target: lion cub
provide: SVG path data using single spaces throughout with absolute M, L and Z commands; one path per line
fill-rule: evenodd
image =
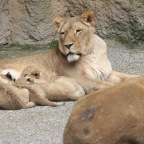
M 85 93 L 83 89 L 77 82 L 75 79 L 66 77 L 64 76 L 55 76 L 54 74 L 50 76 L 47 76 L 47 75 L 36 68 L 32 66 L 27 66 L 29 67 L 26 67 L 21 75 L 21 76 L 17 81 L 16 83 L 20 83 L 27 82 L 32 84 L 36 84 L 40 86 L 45 92 L 47 97 L 47 99 L 57 101 L 73 100 L 77 100 L 81 97 L 85 95 Z
M 14 110 L 19 109 L 33 107 L 33 103 L 29 101 L 29 92 L 28 90 L 23 88 L 24 89 L 20 89 L 10 84 L 5 84 L 7 83 L 0 82 L 0 109 Z
M 48 106 L 59 106 L 65 104 L 63 103 L 49 101 L 52 100 L 56 101 L 73 100 L 77 100 L 81 97 L 85 95 L 85 93 L 81 86 L 76 82 L 76 80 L 62 76 L 56 76 L 53 74 L 49 77 L 45 74 L 40 71 L 36 68 L 31 66 L 27 66 L 23 71 L 19 79 L 15 81 L 7 79 L 7 76 L 3 75 L 0 76 L 0 108 L 3 109 L 12 110 L 28 108 L 33 107 L 37 105 Z
M 59 106 L 64 104 L 65 103 L 53 102 L 49 101 L 47 98 L 45 91 L 37 84 L 32 84 L 28 82 L 22 77 L 21 77 L 19 81 L 14 82 L 10 80 L 7 79 L 7 76 L 5 79 L 4 75 L 1 75 L 0 78 L 0 109 L 12 110 L 21 109 L 29 108 L 33 107 L 37 105 L 48 106 Z

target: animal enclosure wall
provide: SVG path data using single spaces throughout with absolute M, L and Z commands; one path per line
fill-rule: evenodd
M 110 1 L 104 0 L 65 0 L 0 0 L 0 44 L 18 43 L 21 44 L 38 44 L 36 43 L 44 44 L 49 42 L 55 37 L 55 33 L 54 29 L 52 25 L 52 21 L 56 16 L 60 15 L 66 17 L 79 15 L 87 10 L 91 10 L 95 13 L 96 17 L 96 22 L 97 34 L 104 37 L 109 38 L 114 38 L 116 37 L 128 43 L 130 39 L 132 42 L 139 41 L 144 42 L 144 0 L 108 0 Z

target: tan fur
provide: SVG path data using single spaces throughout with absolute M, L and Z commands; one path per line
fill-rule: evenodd
M 42 88 L 42 87 L 37 84 L 32 83 L 34 82 L 28 81 L 23 77 L 23 75 L 15 82 L 8 79 L 7 78 L 6 76 L 2 75 L 0 77 L 0 109 L 4 109 L 11 110 L 21 109 L 33 107 L 37 105 L 48 106 L 59 106 L 64 104 L 65 103 L 52 102 L 48 100 L 45 92 Z M 39 78 L 38 77 L 38 75 L 35 75 L 37 73 L 36 69 L 31 73 L 31 77 Z M 25 69 L 24 73 L 26 73 L 27 69 Z M 34 77 L 33 75 L 34 74 Z
M 20 84 L 22 83 L 17 83 L 15 86 L 19 88 L 24 88 L 28 90 L 29 92 L 29 98 L 30 102 L 33 102 L 35 107 L 35 105 L 48 106 L 59 106 L 64 104 L 65 103 L 53 102 L 48 100 L 45 92 L 42 87 L 36 84 L 29 84 L 25 83 L 24 85 L 24 83 Z
M 43 89 L 43 87 L 38 83 L 44 83 L 48 82 L 48 78 L 47 75 L 41 72 L 36 68 L 32 66 L 29 66 L 25 68 L 22 73 L 20 78 L 15 82 L 15 86 L 19 88 L 25 88 L 29 90 L 30 96 L 29 94 L 30 100 L 31 101 L 36 105 L 49 106 L 58 106 L 63 105 L 63 103 L 53 102 L 48 100 L 47 95 L 45 91 L 45 89 Z
M 36 68 L 32 66 L 30 66 L 25 68 L 21 76 L 16 82 L 16 83 L 20 84 L 18 83 L 24 84 L 29 83 L 38 85 L 45 91 L 47 99 L 52 100 L 58 101 L 65 100 L 77 100 L 81 97 L 85 95 L 84 91 L 81 86 L 77 83 L 75 79 L 69 78 L 62 76 L 53 76 L 50 78 L 49 79 L 47 75 Z M 36 88 L 32 90 L 35 90 L 36 92 L 37 88 Z M 25 86 L 24 88 L 26 88 Z
M 90 93 L 96 90 L 111 86 L 115 83 L 118 83 L 133 77 L 126 74 L 116 72 L 112 71 L 111 65 L 107 57 L 106 50 L 107 52 L 107 47 L 104 41 L 99 37 L 95 33 L 95 15 L 90 11 L 88 11 L 79 16 L 70 18 L 66 20 L 64 18 L 60 17 L 55 18 L 53 22 L 56 27 L 58 32 L 59 46 L 58 48 L 49 50 L 48 52 L 31 56 L 19 58 L 0 60 L 0 66 L 1 70 L 0 73 L 2 73 L 4 69 L 11 70 L 15 70 L 19 73 L 14 77 L 18 78 L 17 77 L 23 70 L 23 69 L 29 65 L 32 65 L 39 69 L 49 77 L 54 74 L 58 76 L 64 76 L 68 77 L 73 78 L 82 86 L 86 93 Z
M 116 85 L 109 88 L 103 89 L 96 92 L 88 95 L 84 97 L 76 102 L 66 126 L 64 132 L 64 144 L 144 144 L 144 76 L 141 76 Z
M 0 77 L 0 82 L 8 84 L 12 84 L 14 82 L 12 81 L 7 77 L 5 76 L 7 75 L 1 74 Z
M 8 84 L 7 84 L 0 82 L 0 108 L 10 110 L 14 110 L 19 109 L 32 107 L 33 105 L 33 103 L 29 102 L 29 91 L 26 89 L 20 89 L 12 85 Z
M 21 84 L 14 85 L 2 83 L 0 81 L 0 109 L 13 110 L 29 108 L 33 107 L 37 105 L 48 106 L 59 106 L 64 104 L 65 103 L 52 102 L 47 99 L 46 94 L 42 88 L 38 85 L 34 84 L 35 85 Z

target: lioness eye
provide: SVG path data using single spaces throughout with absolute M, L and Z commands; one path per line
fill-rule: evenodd
M 77 33 L 81 32 L 83 30 L 81 29 L 77 29 L 76 32 Z
M 61 36 L 62 35 L 66 34 L 64 32 L 60 32 Z

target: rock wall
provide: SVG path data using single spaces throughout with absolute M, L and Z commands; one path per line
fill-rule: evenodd
M 127 39 L 128 41 L 137 42 L 144 42 L 144 0 L 0 0 L 0 44 L 6 44 L 13 43 L 26 44 L 47 43 L 55 38 L 55 33 L 54 29 L 52 25 L 52 21 L 56 16 L 60 15 L 66 17 L 79 15 L 83 12 L 87 10 L 91 10 L 95 13 L 96 17 L 96 22 L 97 34 L 103 37 L 111 38 L 114 37 L 119 37 Z

